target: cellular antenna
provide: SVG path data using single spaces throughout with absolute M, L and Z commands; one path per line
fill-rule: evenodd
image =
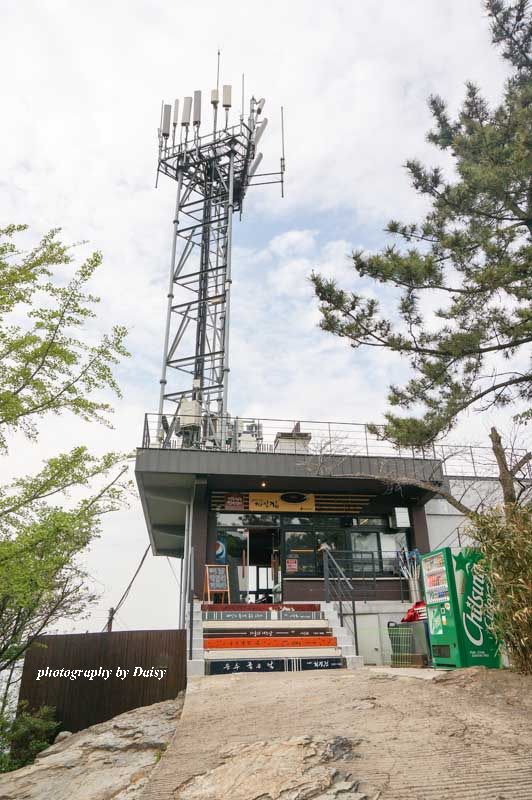
M 185 97 L 184 100 L 183 106 L 182 125 L 187 127 L 190 125 L 192 108 L 192 97 Z
M 169 136 L 170 131 L 171 111 L 172 109 L 170 104 L 164 104 L 163 108 L 162 131 L 162 135 L 166 140 Z
M 179 100 L 175 99 L 174 103 L 174 107 L 172 124 L 173 128 L 172 133 L 172 143 L 175 147 L 176 129 L 178 124 L 179 116 Z
M 194 94 L 193 122 L 193 125 L 198 127 L 201 123 L 201 91 L 195 91 Z
M 228 126 L 229 112 L 232 104 L 232 87 L 229 85 L 223 85 L 223 105 L 225 112 L 225 127 L 227 130 Z
M 229 115 L 232 105 L 232 93 L 230 84 L 223 84 L 221 102 L 226 114 L 225 130 L 216 131 L 216 115 L 220 100 L 220 51 L 218 51 L 217 87 L 210 92 L 215 118 L 214 130 L 201 135 L 201 91 L 197 90 L 182 101 L 181 129 L 185 131 L 184 141 L 176 142 L 175 131 L 179 122 L 179 102 L 175 101 L 171 119 L 172 106 L 163 103 L 158 139 L 159 152 L 157 173 L 171 178 L 177 185 L 176 203 L 173 222 L 166 318 L 160 387 L 158 436 L 163 447 L 193 447 L 210 443 L 223 450 L 233 435 L 227 413 L 229 368 L 229 336 L 232 275 L 232 233 L 234 212 L 241 214 L 248 189 L 254 185 L 282 182 L 282 174 L 273 172 L 258 173 L 263 157 L 257 150 L 267 125 L 267 119 L 260 117 L 265 100 L 249 100 L 249 117 L 244 122 L 243 107 L 240 123 L 229 125 Z M 188 135 L 191 123 L 194 128 L 194 141 L 189 141 Z M 175 136 L 168 140 L 172 122 Z

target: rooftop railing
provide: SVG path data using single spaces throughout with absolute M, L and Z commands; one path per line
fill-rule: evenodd
M 316 474 L 329 474 L 331 464 L 355 456 L 362 456 L 381 459 L 394 458 L 438 461 L 446 477 L 493 477 L 497 475 L 497 464 L 491 448 L 466 444 L 436 444 L 421 448 L 396 447 L 371 432 L 366 424 L 325 421 L 226 416 L 208 420 L 196 415 L 170 415 L 146 414 L 141 448 L 261 453 L 294 454 L 313 458 Z M 529 462 L 526 478 L 532 481 L 532 466 Z M 516 460 L 526 451 L 516 451 L 513 455 Z

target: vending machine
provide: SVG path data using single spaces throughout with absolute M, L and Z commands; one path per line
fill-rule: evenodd
M 457 667 L 480 666 L 496 668 L 501 666 L 500 648 L 490 628 L 491 614 L 489 584 L 481 564 L 481 554 L 473 548 L 466 548 L 454 555 L 449 547 L 436 550 L 421 557 L 421 564 L 427 610 L 427 618 L 433 663 L 437 667 Z

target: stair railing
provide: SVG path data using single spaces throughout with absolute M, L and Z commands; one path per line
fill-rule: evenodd
M 334 557 L 329 549 L 323 549 L 323 564 L 326 602 L 333 602 L 338 604 L 340 624 L 344 628 L 344 617 L 351 616 L 353 621 L 353 634 L 355 646 L 355 652 L 358 657 L 359 653 L 355 599 L 355 588 L 347 576 Z M 344 602 L 351 606 L 351 612 L 344 612 Z
M 193 652 L 193 639 L 194 617 L 194 549 L 193 545 L 190 549 L 189 566 L 189 582 L 188 580 L 189 591 L 189 660 L 192 660 Z

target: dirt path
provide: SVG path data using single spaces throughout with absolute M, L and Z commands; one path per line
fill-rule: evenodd
M 241 800 L 305 800 L 309 798 L 378 798 L 382 800 L 503 800 L 532 799 L 532 680 L 507 673 L 481 670 L 456 671 L 430 681 L 379 673 L 370 669 L 350 671 L 208 677 L 192 680 L 176 735 L 153 775 L 142 800 Z

